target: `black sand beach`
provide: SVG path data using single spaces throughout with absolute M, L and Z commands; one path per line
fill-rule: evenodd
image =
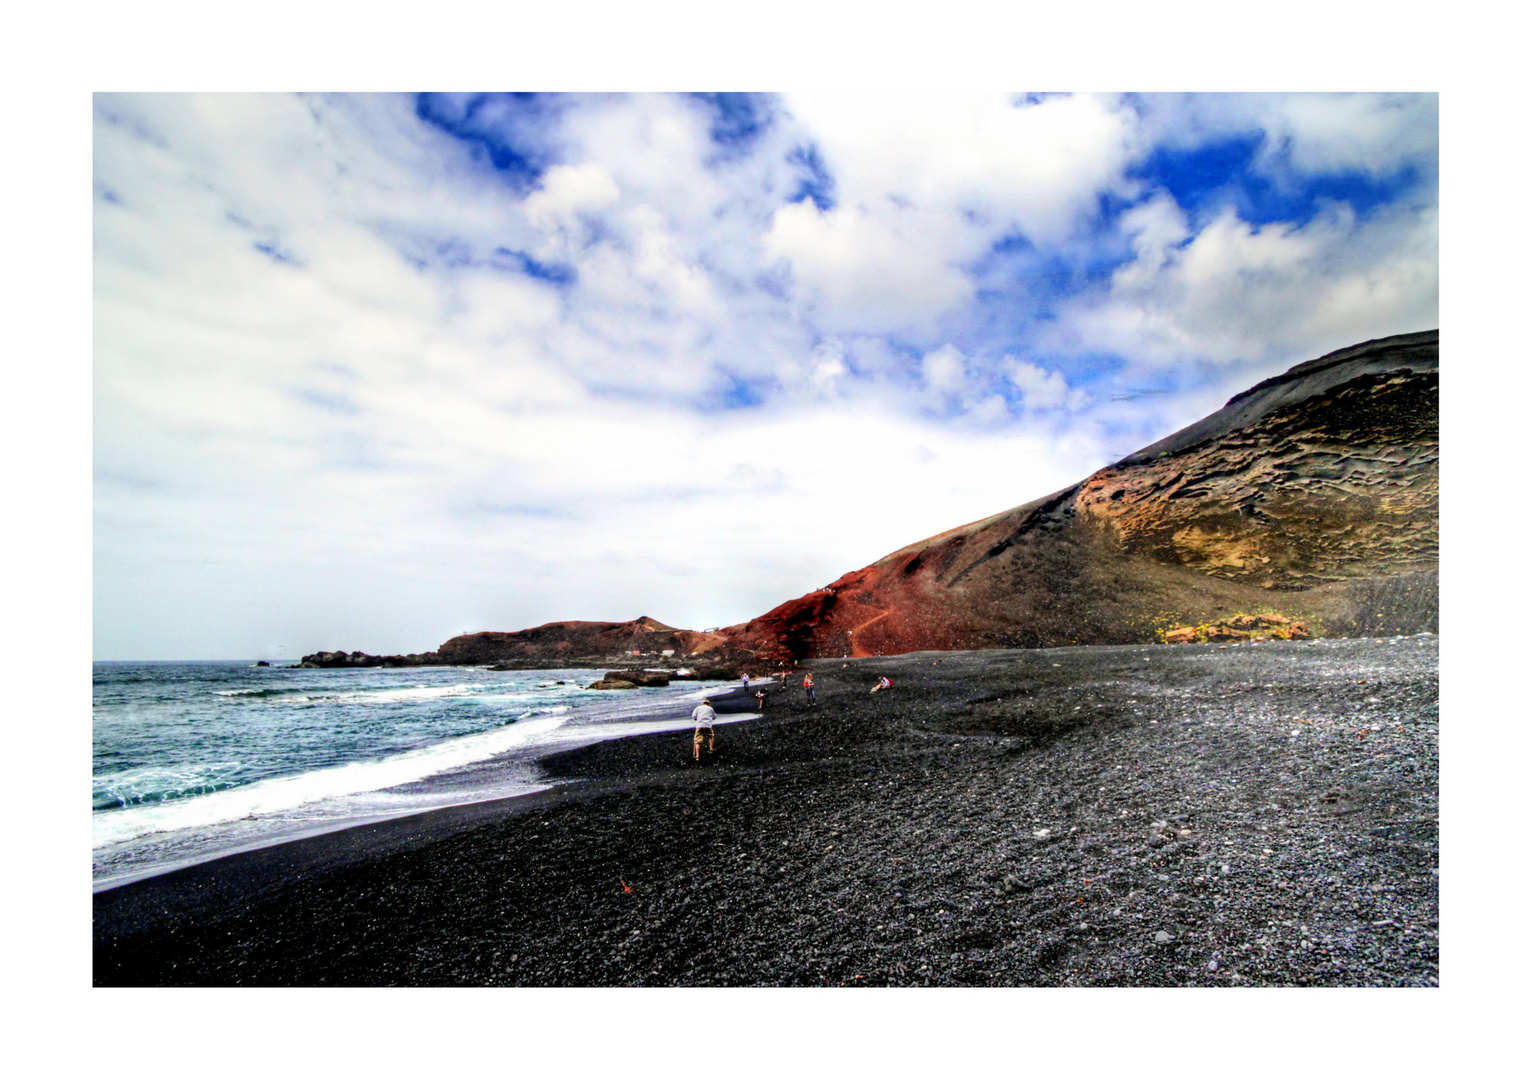
M 806 708 L 800 686 L 772 692 L 765 718 L 720 728 L 717 759 L 692 766 L 689 733 L 668 733 L 607 742 L 546 759 L 548 775 L 569 782 L 547 793 L 384 823 L 232 857 L 106 891 L 95 896 L 95 985 L 416 985 L 1425 986 L 1437 983 L 1437 638 L 1422 637 L 1210 646 L 1112 646 L 814 661 L 819 707 Z M 733 691 L 721 711 L 753 711 L 755 698 Z M 890 693 L 867 693 L 880 674 L 894 680 Z

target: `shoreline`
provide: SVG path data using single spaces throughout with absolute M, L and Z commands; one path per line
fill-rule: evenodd
M 488 807 L 504 804 L 507 808 L 520 801 L 560 789 L 559 783 L 552 782 L 533 790 L 506 795 L 467 799 L 461 802 L 417 809 L 411 809 L 354 820 L 337 819 L 334 823 L 316 826 L 308 830 L 224 850 L 220 849 L 202 856 L 116 877 L 95 879 L 92 883 L 92 896 L 139 882 L 216 862 L 228 858 L 309 841 L 335 833 L 356 830 L 477 807 Z M 757 712 L 728 719 L 720 717 L 717 723 L 721 726 L 745 722 L 760 717 Z M 649 737 L 656 733 L 646 733 L 614 736 L 600 741 Z M 573 752 L 569 749 L 548 748 L 548 756 Z M 543 759 L 531 758 L 533 765 Z
M 552 778 L 538 790 L 426 809 L 407 811 L 378 820 L 337 824 L 299 836 L 263 842 L 92 887 L 96 937 L 104 932 L 150 933 L 169 916 L 182 917 L 241 909 L 252 900 L 283 889 L 287 882 L 344 869 L 426 845 L 481 825 L 600 793 L 604 787 L 626 787 L 622 779 Z M 760 715 L 742 706 L 755 705 L 736 687 L 713 696 L 721 725 L 746 722 Z M 677 737 L 668 733 L 647 733 L 602 740 L 582 747 L 552 751 L 548 757 L 579 753 L 604 742 Z M 137 886 L 144 896 L 122 904 L 101 897 Z M 739 693 L 738 702 L 719 700 Z M 724 714 L 737 714 L 735 719 L 725 721 Z
M 93 847 L 93 860 L 107 859 L 136 843 L 162 836 L 176 840 L 203 831 L 207 835 L 192 842 L 179 840 L 192 851 L 149 865 L 135 865 L 130 861 L 125 869 L 92 877 L 92 894 L 236 855 L 347 830 L 460 807 L 524 797 L 545 790 L 550 784 L 533 782 L 540 759 L 594 742 L 615 738 L 630 738 L 647 731 L 688 722 L 692 699 L 704 693 L 727 694 L 738 687 L 716 686 L 710 690 L 683 682 L 655 700 L 652 692 L 633 696 L 615 692 L 568 707 L 575 723 L 562 723 L 547 732 L 531 736 L 532 743 L 519 745 L 486 758 L 452 766 L 394 785 L 356 792 L 352 797 L 408 796 L 420 800 L 416 806 L 363 808 L 297 821 L 285 820 L 281 812 L 268 812 L 263 834 L 242 838 L 218 833 L 241 823 L 233 818 L 150 833 Z M 520 730 L 520 723 L 443 741 L 438 749 L 497 730 Z M 301 778 L 297 775 L 272 778 L 281 783 Z M 308 774 L 316 777 L 354 763 Z M 320 799 L 318 805 L 327 805 L 332 800 Z
M 1434 985 L 1438 973 L 1435 805 L 1436 638 L 1217 646 L 1107 646 L 812 661 L 821 705 L 807 709 L 800 689 L 774 692 L 763 717 L 721 732 L 716 763 L 691 767 L 689 737 L 674 732 L 617 739 L 552 754 L 541 762 L 555 788 L 506 800 L 428 812 L 223 858 L 95 895 L 96 985 Z M 882 673 L 894 679 L 888 695 L 865 692 Z

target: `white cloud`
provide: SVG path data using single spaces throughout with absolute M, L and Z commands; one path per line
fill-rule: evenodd
M 1293 167 L 1311 173 L 1357 170 L 1376 175 L 1385 174 L 1412 163 L 1433 162 L 1437 142 L 1438 100 L 1435 94 L 1399 95 L 1367 94 L 1297 94 L 1273 99 L 1265 117 L 1279 138 L 1271 140 L 1271 145 L 1284 147 Z
M 550 254 L 566 255 L 582 233 L 580 216 L 607 209 L 619 201 L 620 193 L 613 178 L 597 164 L 587 163 L 578 165 L 560 165 L 549 168 L 542 176 L 539 189 L 523 200 L 521 210 L 532 225 L 549 235 Z
M 965 361 L 962 352 L 948 344 L 923 356 L 921 363 L 923 379 L 929 389 L 939 394 L 959 394 L 966 388 L 967 376 Z
M 1117 270 L 1107 296 L 1071 303 L 1056 342 L 1073 348 L 1111 350 L 1144 362 L 1171 364 L 1187 361 L 1234 363 L 1289 362 L 1373 337 L 1434 327 L 1438 320 L 1437 227 L 1434 209 L 1399 208 L 1359 222 L 1344 204 L 1335 204 L 1305 225 L 1252 226 L 1226 210 L 1184 246 L 1171 246 L 1179 231 L 1165 228 L 1156 241 L 1148 228 L 1138 234 L 1137 259 Z
M 1005 95 L 955 100 L 938 94 L 790 96 L 787 109 L 819 144 L 834 176 L 838 205 L 823 212 L 807 201 L 779 208 L 766 239 L 767 251 L 788 261 L 816 316 L 829 328 L 849 332 L 934 334 L 940 318 L 972 300 L 972 285 L 960 268 L 1005 236 L 1018 233 L 1044 248 L 1061 245 L 1094 210 L 1100 193 L 1126 188 L 1121 171 L 1137 147 L 1128 115 L 1114 99 L 1079 95 L 1019 108 Z
M 1007 373 L 1011 381 L 1022 393 L 1024 407 L 1028 409 L 1048 409 L 1061 407 L 1070 401 L 1071 396 L 1067 381 L 1060 372 L 1043 368 L 1031 363 L 1012 359 L 1009 364 Z
M 981 237 L 968 232 L 952 211 L 908 212 L 896 206 L 880 214 L 863 205 L 822 211 L 806 200 L 779 208 L 765 240 L 766 251 L 789 261 L 815 315 L 828 330 L 865 333 L 894 332 L 932 333 L 940 315 L 963 304 L 972 298 L 972 285 L 952 261 L 977 256 Z

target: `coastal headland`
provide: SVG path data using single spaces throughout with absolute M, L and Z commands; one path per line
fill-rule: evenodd
M 809 708 L 799 684 L 771 692 L 763 719 L 721 728 L 717 758 L 694 767 L 685 732 L 613 740 L 544 759 L 557 788 L 534 796 L 448 810 L 245 853 L 102 892 L 94 898 L 96 985 L 921 985 L 1430 986 L 1437 980 L 1436 638 L 1399 638 L 911 653 L 899 657 L 812 661 L 819 705 Z M 736 690 L 719 703 L 723 712 L 753 711 L 755 700 Z M 868 693 L 880 674 L 893 679 L 890 692 Z

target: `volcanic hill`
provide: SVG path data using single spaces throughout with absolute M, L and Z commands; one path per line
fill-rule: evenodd
M 1238 394 L 1217 412 L 1054 494 L 914 543 L 741 625 L 701 632 L 676 629 L 646 617 L 625 623 L 558 622 L 512 633 L 484 632 L 455 637 L 430 653 L 385 657 L 340 652 L 303 657 L 309 666 L 400 666 L 503 663 L 518 667 L 579 666 L 644 654 L 646 663 L 678 663 L 703 653 L 714 666 L 786 662 L 816 657 L 888 655 L 915 651 L 1205 640 L 1208 629 L 1238 635 L 1370 636 L 1435 630 L 1438 618 L 1438 330 L 1372 340 L 1308 361 Z
M 1149 642 L 1171 628 L 1263 613 L 1302 621 L 1315 633 L 1341 637 L 1435 629 L 1438 544 L 1438 330 L 1369 341 L 1308 361 L 1235 396 L 1219 411 L 1052 495 L 915 543 L 725 633 L 732 646 L 775 659 L 898 654 L 911 651 Z

